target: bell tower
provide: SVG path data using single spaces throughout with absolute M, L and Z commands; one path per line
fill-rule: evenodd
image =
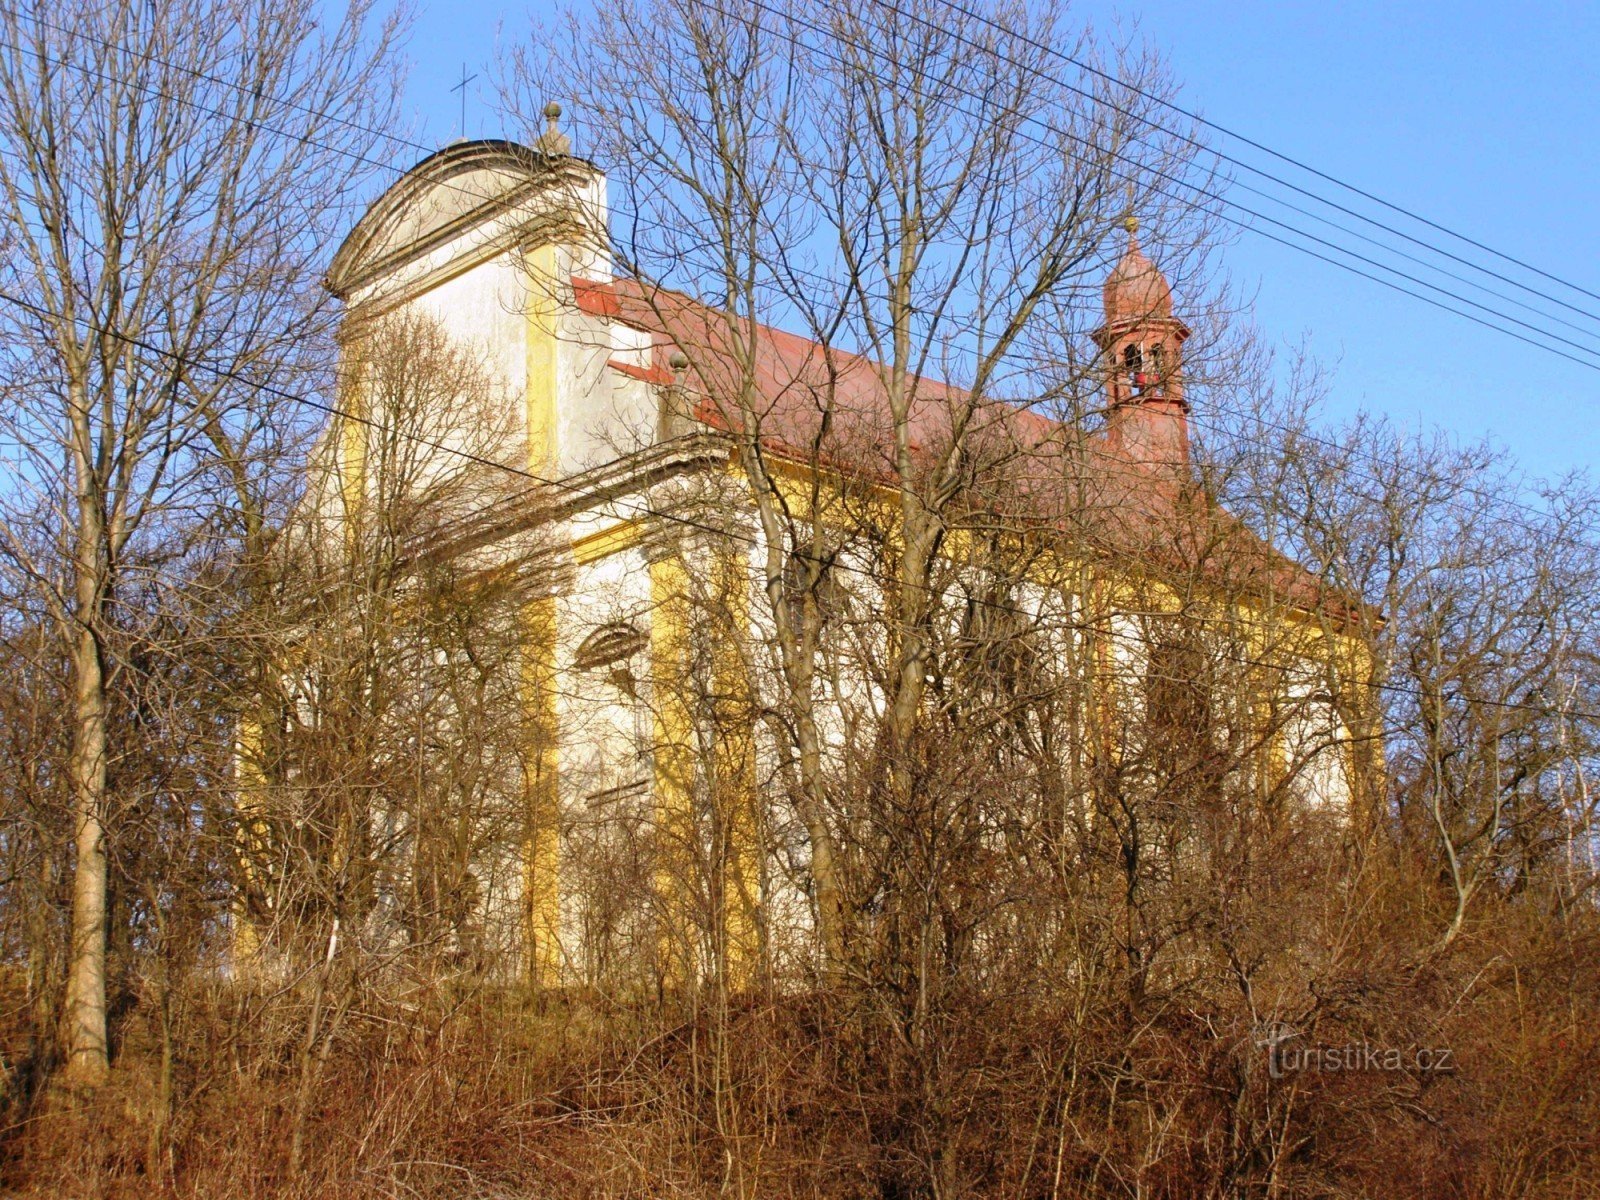
M 1173 315 L 1171 289 L 1165 277 L 1139 247 L 1137 219 L 1131 215 L 1123 222 L 1129 238 L 1125 253 L 1103 285 L 1105 322 L 1093 335 L 1101 350 L 1108 405 L 1106 440 L 1115 454 L 1140 466 L 1187 472 L 1189 454 L 1187 423 L 1188 406 L 1182 394 L 1182 344 L 1191 330 Z

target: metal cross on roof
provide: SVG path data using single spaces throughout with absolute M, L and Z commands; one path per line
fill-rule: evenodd
M 462 63 L 462 79 L 449 90 L 460 93 L 460 120 L 458 131 L 460 137 L 465 138 L 465 125 L 466 89 L 467 85 L 478 77 L 476 73 L 468 75 L 467 70 L 467 63 Z

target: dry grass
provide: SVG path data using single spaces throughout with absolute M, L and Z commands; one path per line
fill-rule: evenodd
M 113 1085 L 89 1097 L 49 1091 L 11 1098 L 3 1181 L 14 1194 L 36 1197 L 572 1197 L 721 1196 L 810 1197 L 1012 1196 L 1025 1197 L 1580 1197 L 1600 1167 L 1594 1085 L 1600 1063 L 1600 947 L 1594 927 L 1551 937 L 1549 920 L 1510 908 L 1493 939 L 1479 932 L 1441 960 L 1394 965 L 1392 945 L 1327 980 L 1315 1042 L 1449 1050 L 1447 1069 L 1303 1071 L 1272 1080 L 1245 1013 L 1219 989 L 1209 1010 L 1172 1002 L 1136 1021 L 1112 1005 L 1085 1007 L 1082 995 L 967 997 L 923 1030 L 919 1046 L 898 1038 L 881 995 L 813 995 L 698 1009 L 679 1001 L 600 1011 L 572 997 L 531 1006 L 493 990 L 406 1006 L 374 1004 L 347 1025 L 317 1080 L 304 1162 L 293 1177 L 286 1168 L 296 1084 L 292 1021 L 215 986 L 193 997 L 174 1054 L 171 1113 L 162 1120 L 159 1044 L 140 1009 L 126 1017 Z

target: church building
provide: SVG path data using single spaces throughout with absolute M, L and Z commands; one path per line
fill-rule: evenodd
M 457 142 L 418 163 L 371 205 L 333 259 L 327 285 L 345 306 L 345 346 L 397 318 L 423 320 L 475 356 L 504 406 L 505 430 L 487 442 L 448 409 L 419 441 L 439 467 L 495 478 L 418 553 L 489 578 L 516 577 L 517 692 L 526 751 L 514 785 L 523 820 L 504 848 L 474 868 L 478 918 L 499 927 L 522 969 L 549 986 L 601 985 L 632 973 L 661 982 L 720 968 L 730 977 L 804 970 L 815 957 L 817 824 L 831 821 L 832 854 L 848 856 L 849 820 L 809 812 L 795 796 L 799 751 L 789 746 L 772 605 L 803 591 L 817 629 L 818 760 L 843 780 L 871 755 L 867 732 L 883 696 L 872 661 L 887 646 L 885 558 L 893 544 L 891 489 L 876 472 L 885 418 L 881 380 L 870 362 L 774 328 L 751 329 L 752 348 L 733 346 L 716 310 L 615 273 L 605 245 L 606 177 L 571 151 L 553 119 L 536 147 L 489 140 Z M 1187 328 L 1130 218 L 1125 251 L 1104 282 L 1104 319 L 1093 338 L 1104 418 L 1089 435 L 1061 437 L 1056 421 L 1003 405 L 974 445 L 1026 445 L 988 505 L 1036 507 L 1034 527 L 1056 530 L 1070 548 L 1030 552 L 1001 603 L 970 582 L 992 568 L 950 569 L 949 594 L 972 587 L 950 618 L 984 628 L 983 613 L 1058 614 L 1027 657 L 1078 661 L 1099 682 L 1082 694 L 1083 745 L 1069 754 L 1071 773 L 1132 761 L 1134 743 L 1159 766 L 1151 722 L 1192 723 L 1195 703 L 1145 690 L 1148 679 L 1173 679 L 1224 639 L 1256 679 L 1271 669 L 1273 698 L 1215 719 L 1220 747 L 1237 745 L 1239 722 L 1272 723 L 1247 756 L 1264 793 L 1352 820 L 1362 653 L 1352 606 L 1223 513 L 1194 478 L 1182 371 Z M 370 440 L 390 416 L 354 376 L 312 463 L 311 518 L 334 530 L 372 500 Z M 730 382 L 761 398 L 760 448 L 786 498 L 836 535 L 825 570 L 795 546 L 779 580 L 769 571 L 771 530 L 752 504 L 733 417 L 717 396 Z M 956 389 L 926 381 L 925 443 L 949 435 L 940 413 Z M 1156 635 L 1197 612 L 1223 635 Z M 979 537 L 950 537 L 947 555 L 977 557 Z M 814 398 L 821 378 L 834 400 L 824 429 Z M 872 896 L 850 896 L 858 920 L 870 919 Z M 1089 787 L 1074 773 L 1060 804 Z M 878 530 L 853 541 L 850 521 Z M 1073 496 L 1059 495 L 1070 459 Z M 692 930 L 668 946 L 675 921 Z

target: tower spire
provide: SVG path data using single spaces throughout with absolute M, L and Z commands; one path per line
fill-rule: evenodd
M 1102 351 L 1108 404 L 1107 436 L 1123 456 L 1144 464 L 1187 468 L 1188 440 L 1181 370 L 1181 347 L 1191 330 L 1173 315 L 1171 287 L 1163 274 L 1143 251 L 1138 238 L 1139 223 L 1132 210 L 1131 189 L 1129 207 L 1121 223 L 1128 236 L 1124 252 L 1104 284 L 1105 323 L 1093 334 Z

